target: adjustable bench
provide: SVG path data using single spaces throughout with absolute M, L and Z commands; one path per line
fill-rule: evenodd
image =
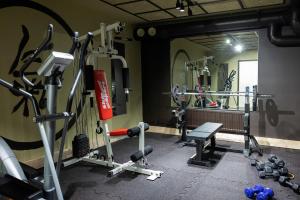
M 190 164 L 201 165 L 208 166 L 209 164 L 209 160 L 207 159 L 213 155 L 216 143 L 215 140 L 215 135 L 223 126 L 223 124 L 219 123 L 218 123 L 207 122 L 202 125 L 198 127 L 188 134 L 187 135 L 187 140 L 192 141 L 190 140 L 194 140 L 196 144 L 196 154 L 191 157 L 188 162 Z M 211 144 L 210 150 L 208 154 L 204 154 L 205 149 L 207 145 L 204 144 L 209 140 L 210 140 L 210 146 Z

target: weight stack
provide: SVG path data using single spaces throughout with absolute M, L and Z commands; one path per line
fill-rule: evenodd
M 80 158 L 86 156 L 89 152 L 90 149 L 89 144 L 89 140 L 86 134 L 80 134 L 75 136 L 72 142 L 73 156 L 73 157 L 78 158 Z

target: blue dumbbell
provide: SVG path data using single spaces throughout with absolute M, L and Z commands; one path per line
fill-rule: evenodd
M 252 187 L 245 188 L 244 192 L 246 196 L 247 197 L 253 199 L 258 193 L 263 192 L 265 188 L 263 187 L 265 186 L 259 185 L 254 185 L 256 186 Z
M 273 198 L 274 194 L 273 190 L 269 188 L 265 188 L 263 191 L 263 192 L 258 193 L 256 197 L 256 200 L 268 200 Z

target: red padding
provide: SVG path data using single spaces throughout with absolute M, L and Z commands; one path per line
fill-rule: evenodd
M 122 136 L 127 135 L 127 133 L 128 129 L 124 128 L 119 128 L 121 129 L 115 129 L 117 130 L 110 131 L 110 136 Z
M 106 75 L 104 70 L 94 70 L 94 77 L 95 91 L 98 109 L 99 109 L 99 116 L 100 120 L 107 120 L 112 118 L 113 116 L 112 108 L 111 103 L 110 96 L 107 84 Z

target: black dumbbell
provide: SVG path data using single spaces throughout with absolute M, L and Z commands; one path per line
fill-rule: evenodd
M 256 166 L 257 170 L 259 171 L 263 170 L 265 166 L 268 166 L 272 168 L 273 169 L 278 169 L 278 166 L 274 163 L 270 162 L 266 162 L 254 160 L 251 160 L 251 166 Z
M 256 169 L 259 171 L 263 171 L 265 167 L 266 166 L 264 162 L 260 161 L 258 161 L 256 165 Z
M 254 159 L 253 158 L 250 162 L 251 166 L 255 166 L 258 171 L 263 171 L 265 166 L 265 163 L 261 161 L 258 161 Z
M 276 182 L 279 179 L 280 175 L 280 174 L 277 170 L 273 170 L 271 167 L 267 166 L 266 165 L 263 171 L 259 171 L 259 177 L 262 178 L 273 178 Z
M 259 161 L 260 160 L 251 159 L 250 162 L 251 166 L 255 167 L 253 166 L 255 166 L 258 171 L 259 171 L 263 170 L 265 166 L 263 162 Z
M 271 167 L 273 169 L 278 169 L 278 167 L 275 163 L 269 162 L 265 162 L 264 165 L 267 166 Z
M 282 176 L 287 176 L 289 172 L 287 168 L 285 167 L 278 169 L 279 174 Z
M 272 154 L 271 154 L 268 159 L 271 163 L 274 163 L 279 167 L 277 168 L 281 168 L 285 166 L 285 162 L 281 159 L 279 159 L 276 155 Z
M 280 184 L 285 187 L 291 187 L 289 188 L 293 189 L 294 192 L 299 194 L 300 192 L 300 188 L 299 184 L 298 184 L 291 182 L 289 178 L 285 176 L 280 176 L 279 181 Z
M 264 167 L 262 168 L 269 167 L 273 169 L 273 170 L 277 170 L 279 172 L 280 176 L 287 176 L 288 174 L 288 169 L 285 167 L 278 168 L 278 167 L 275 163 L 269 162 L 265 162 L 264 165 L 262 163 L 260 167 Z

